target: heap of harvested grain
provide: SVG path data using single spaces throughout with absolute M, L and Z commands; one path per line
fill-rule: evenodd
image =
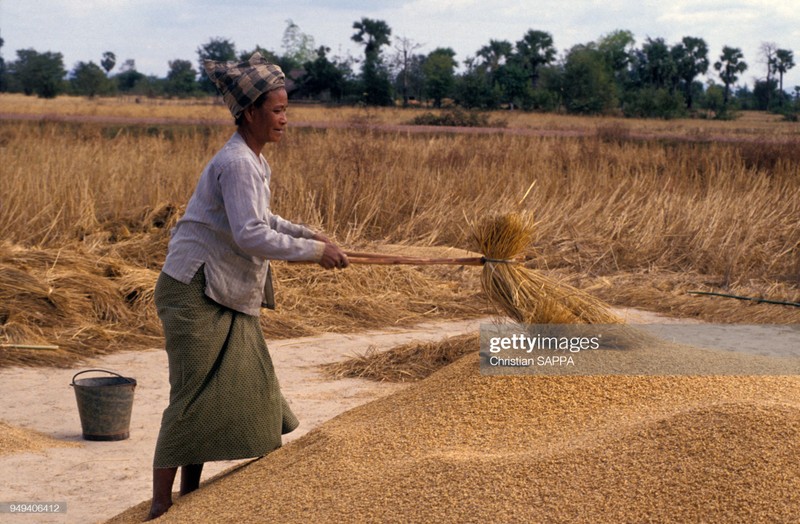
M 68 442 L 52 438 L 40 433 L 34 431 L 12 426 L 0 421 L 0 456 L 13 453 L 34 452 L 42 452 L 48 448 L 59 447 L 76 447 L 82 444 L 75 442 Z
M 469 355 L 413 386 L 344 414 L 264 458 L 211 481 L 191 495 L 178 500 L 159 522 L 583 522 L 792 521 L 800 511 L 800 377 L 707 377 L 629 376 L 559 377 L 489 377 L 479 374 L 477 355 Z M 112 523 L 138 522 L 147 514 L 148 501 L 112 519 Z M 703 360 L 702 351 L 677 347 L 672 358 Z

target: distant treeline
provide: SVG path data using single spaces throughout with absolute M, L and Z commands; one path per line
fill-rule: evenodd
M 558 54 L 551 33 L 530 29 L 516 42 L 492 39 L 459 67 L 453 49 L 440 47 L 426 54 L 416 53 L 421 45 L 403 37 L 392 37 L 391 29 L 385 21 L 363 18 L 353 24 L 352 40 L 364 46 L 364 57 L 332 57 L 328 47 L 315 45 L 313 38 L 288 19 L 280 53 L 260 48 L 238 52 L 232 40 L 214 37 L 197 49 L 198 66 L 186 59 L 169 60 L 167 77 L 147 76 L 137 71 L 134 59 L 127 59 L 117 68 L 117 57 L 109 50 L 98 62 L 78 62 L 70 72 L 65 70 L 62 53 L 25 49 L 16 51 L 16 60 L 5 62 L 0 56 L 0 91 L 51 97 L 64 93 L 90 97 L 125 94 L 148 97 L 191 97 L 212 94 L 216 91 L 201 67 L 203 59 L 241 60 L 258 51 L 285 69 L 291 98 L 343 104 L 423 106 L 432 107 L 458 106 L 469 109 L 511 109 L 579 114 L 610 114 L 637 117 L 673 118 L 687 116 L 730 118 L 737 109 L 772 110 L 795 120 L 800 109 L 800 86 L 783 86 L 784 74 L 795 66 L 793 52 L 768 42 L 761 43 L 759 60 L 764 73 L 751 88 L 739 81 L 749 68 L 739 47 L 724 46 L 718 56 L 712 55 L 702 37 L 687 36 L 675 43 L 649 37 L 638 45 L 631 31 L 617 30 Z

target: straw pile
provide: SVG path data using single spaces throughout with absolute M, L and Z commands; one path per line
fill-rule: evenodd
M 346 360 L 323 365 L 322 370 L 329 376 L 335 378 L 362 378 L 379 382 L 406 382 L 415 381 L 425 378 L 462 357 L 467 353 L 477 350 L 480 342 L 478 333 L 449 337 L 437 342 L 419 343 L 415 342 L 401 345 L 385 351 L 380 351 L 371 345 L 365 353 Z
M 177 501 L 159 522 L 523 522 L 793 522 L 800 508 L 800 377 L 696 377 L 632 376 L 556 377 L 490 377 L 479 374 L 477 354 L 471 354 L 420 382 L 384 398 L 341 415 L 268 456 L 205 484 L 198 492 Z M 112 519 L 112 523 L 139 522 L 148 511 L 148 501 Z M 676 351 L 673 358 L 703 360 L 702 351 Z
M 148 349 L 162 346 L 161 328 L 153 303 L 153 291 L 166 251 L 167 228 L 175 215 L 169 206 L 160 206 L 109 230 L 96 233 L 81 244 L 73 244 L 59 249 L 22 246 L 5 242 L 0 247 L 0 344 L 58 346 L 57 350 L 0 347 L 0 365 L 50 365 L 67 367 L 82 359 L 119 350 Z M 312 335 L 324 332 L 346 332 L 448 318 L 469 318 L 490 313 L 472 273 L 467 275 L 458 268 L 362 267 L 355 271 L 332 272 L 313 266 L 275 263 L 277 311 L 268 311 L 260 317 L 267 338 L 281 338 Z
M 25 248 L 4 242 L 0 248 L 0 316 L 0 341 L 7 344 L 58 346 L 56 350 L 37 350 L 8 348 L 0 349 L 0 365 L 16 364 L 65 366 L 94 354 L 103 354 L 116 350 L 145 345 L 151 348 L 159 343 L 160 327 L 148 300 L 158 274 L 153 270 L 131 267 L 117 259 L 96 257 L 81 249 Z
M 530 214 L 510 213 L 486 218 L 472 226 L 474 241 L 478 250 L 487 258 L 481 278 L 483 289 L 500 311 L 515 321 L 526 324 L 570 324 L 574 323 L 593 324 L 609 324 L 621 322 L 603 302 L 573 287 L 550 278 L 540 272 L 526 268 L 517 264 L 504 262 L 519 257 L 532 245 L 534 237 L 534 221 Z
M 325 270 L 316 265 L 280 263 L 274 263 L 275 284 L 277 307 L 276 311 L 265 311 L 261 318 L 266 337 L 276 338 L 306 336 L 329 332 L 344 332 L 415 324 L 419 322 L 450 318 L 469 318 L 490 314 L 491 308 L 486 304 L 472 272 L 463 273 L 457 268 L 423 268 L 403 266 L 360 266 L 341 271 Z

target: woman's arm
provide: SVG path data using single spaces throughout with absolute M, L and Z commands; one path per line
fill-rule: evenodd
M 218 179 L 224 207 L 234 241 L 241 250 L 249 255 L 268 259 L 298 261 L 308 260 L 320 262 L 327 244 L 325 242 L 281 232 L 271 224 L 270 214 L 265 215 L 264 210 L 268 205 L 264 184 L 259 174 L 245 162 L 231 162 L 219 175 Z M 286 231 L 286 226 L 277 226 Z M 290 223 L 281 219 L 285 223 Z

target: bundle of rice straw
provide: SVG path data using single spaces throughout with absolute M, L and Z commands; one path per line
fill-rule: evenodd
M 488 217 L 472 225 L 473 238 L 477 248 L 485 257 L 481 280 L 482 288 L 497 308 L 515 321 L 526 324 L 615 324 L 623 322 L 610 311 L 605 303 L 578 289 L 550 278 L 539 272 L 514 262 L 533 242 L 535 222 L 530 214 L 510 213 Z

